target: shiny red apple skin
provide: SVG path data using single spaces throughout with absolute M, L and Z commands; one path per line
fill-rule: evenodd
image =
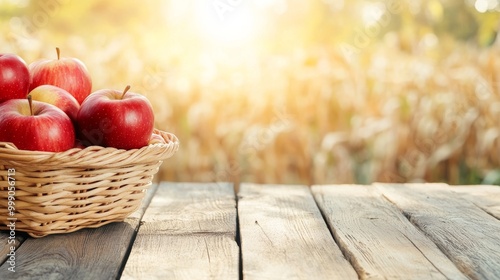
M 75 133 L 73 125 L 69 117 L 60 109 L 53 105 L 47 103 L 35 101 L 32 102 L 33 108 L 33 115 L 31 115 L 29 104 L 27 99 L 13 99 L 0 104 L 0 141 L 5 142 L 12 142 L 18 149 L 36 151 L 61 152 L 72 148 L 75 142 Z
M 76 123 L 76 118 L 81 105 L 78 102 L 70 93 L 63 89 L 52 85 L 41 85 L 30 91 L 30 96 L 31 94 L 33 100 L 39 101 L 47 103 L 54 105 L 59 108 L 68 115 L 73 122 Z
M 77 118 L 77 124 L 80 138 L 85 146 L 97 145 L 107 147 L 112 147 L 120 149 L 137 149 L 142 147 L 148 145 L 150 139 L 154 128 L 154 115 L 152 107 L 147 98 L 139 94 L 131 92 L 126 92 L 122 99 L 123 92 L 109 89 L 102 89 L 93 93 L 82 103 Z
M 0 54 L 0 103 L 12 99 L 21 99 L 26 97 L 28 93 L 30 82 L 30 75 L 27 64 L 25 62 L 22 58 L 14 54 Z
M 29 65 L 29 70 L 31 77 L 30 91 L 39 86 L 44 84 L 53 85 L 64 89 L 74 96 L 80 105 L 86 97 L 92 92 L 92 80 L 87 68 L 82 61 L 76 58 L 59 57 L 59 51 L 57 59 L 44 59 L 34 62 Z

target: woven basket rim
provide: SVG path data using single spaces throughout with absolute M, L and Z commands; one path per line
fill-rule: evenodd
M 156 129 L 152 132 L 159 135 L 164 139 L 166 143 L 157 143 L 148 145 L 138 149 L 133 149 L 127 150 L 110 147 L 92 146 L 84 148 L 73 148 L 63 152 L 30 151 L 26 150 L 20 150 L 13 144 L 9 142 L 0 142 L 0 165 L 25 166 L 41 165 L 45 168 L 52 167 L 59 169 L 66 167 L 77 167 L 96 168 L 105 166 L 108 167 L 122 167 L 128 165 L 132 165 L 144 164 L 164 160 L 172 156 L 179 148 L 179 140 L 174 134 Z

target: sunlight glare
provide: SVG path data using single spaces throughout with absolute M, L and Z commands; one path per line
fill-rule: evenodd
M 476 10 L 481 13 L 484 13 L 490 10 L 493 10 L 497 8 L 499 4 L 497 0 L 476 0 L 475 4 L 474 5 Z
M 369 3 L 371 4 L 367 4 L 363 7 L 362 14 L 362 18 L 364 23 L 368 25 L 374 24 L 380 20 L 386 11 L 385 5 L 381 3 Z
M 232 46 L 247 43 L 253 39 L 257 28 L 257 21 L 255 15 L 249 6 L 240 1 L 241 4 L 231 6 L 230 3 L 240 3 L 236 1 L 215 1 L 211 2 L 205 1 L 197 1 L 197 12 L 198 28 L 201 36 L 208 41 L 217 45 Z

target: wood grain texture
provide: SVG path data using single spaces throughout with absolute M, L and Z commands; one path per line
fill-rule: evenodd
M 238 210 L 240 226 L 243 274 L 244 280 L 259 279 L 358 279 L 356 272 L 342 254 L 330 233 L 325 223 L 308 187 L 302 186 L 267 185 L 242 184 L 238 194 Z
M 122 279 L 239 279 L 239 248 L 236 242 L 236 202 L 232 184 L 226 183 L 168 183 L 161 186 L 146 212 L 130 255 L 122 275 Z
M 467 199 L 474 203 L 477 206 L 498 219 L 500 219 L 500 186 L 484 185 L 478 185 L 474 186 L 451 186 L 452 190 L 461 194 L 463 198 Z
M 467 279 L 447 257 L 440 251 L 436 245 L 406 219 L 400 211 L 384 199 L 378 190 L 372 186 L 350 185 L 334 185 L 330 186 L 313 186 L 312 191 L 316 200 L 328 223 L 338 243 L 357 271 L 361 279 L 382 279 L 386 278 L 401 279 Z
M 15 234 L 11 236 L 9 231 L 1 231 L 0 234 L 0 264 L 4 263 L 11 256 L 7 256 L 7 254 L 11 254 L 11 247 L 14 247 L 16 251 L 17 249 L 24 241 L 28 236 L 27 234 L 19 232 L 15 232 Z
M 133 238 L 139 225 L 140 219 L 156 188 L 156 184 L 149 189 L 143 202 L 142 207 L 123 222 L 109 224 L 96 229 L 83 229 L 73 233 L 52 235 L 37 239 L 29 238 L 25 240 L 16 252 L 16 273 L 8 272 L 8 263 L 4 263 L 0 268 L 0 279 L 116 279 L 123 265 L 123 261 L 129 250 Z
M 408 219 L 422 230 L 455 264 L 464 274 L 473 279 L 500 279 L 500 223 L 497 219 L 483 211 L 468 200 L 453 192 L 449 186 L 442 184 L 408 184 L 404 185 L 394 184 L 376 184 L 382 191 L 384 196 L 400 208 Z

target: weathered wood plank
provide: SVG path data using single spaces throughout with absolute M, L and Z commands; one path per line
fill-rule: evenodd
M 452 190 L 456 192 L 461 193 L 463 197 L 473 202 L 477 206 L 498 219 L 500 219 L 500 186 L 480 185 L 474 186 L 452 186 Z
M 236 240 L 236 202 L 232 184 L 226 183 L 170 183 L 161 186 L 146 212 L 130 255 L 122 275 L 122 279 L 238 279 L 239 249 Z
M 413 279 L 467 279 L 447 257 L 438 249 L 436 245 L 406 219 L 400 211 L 384 199 L 379 191 L 374 186 L 348 185 L 312 186 L 314 196 L 344 254 L 348 257 L 362 279 L 376 278 Z
M 458 194 L 453 192 L 449 186 L 442 184 L 409 184 L 405 185 L 391 184 L 376 184 L 382 191 L 384 196 L 398 206 L 409 220 L 427 234 L 437 245 L 455 264 L 463 273 L 473 279 L 500 279 L 500 223 L 497 219 L 486 213 L 471 202 L 463 198 Z
M 238 194 L 238 212 L 239 216 L 243 269 L 243 276 L 244 280 L 259 279 L 358 279 L 356 272 L 342 254 L 330 233 L 325 223 L 308 187 L 302 186 L 268 185 L 242 184 Z
M 10 254 L 12 255 L 11 251 L 12 247 L 16 250 L 24 241 L 27 237 L 28 235 L 23 233 L 14 231 L 15 232 L 11 235 L 11 231 L 4 231 L 0 232 L 0 264 L 2 264 L 3 263 L 11 257 L 6 254 Z M 15 251 L 14 252 L 14 259 L 15 257 Z
M 123 222 L 109 224 L 96 229 L 83 229 L 73 233 L 52 235 L 37 239 L 29 238 L 25 240 L 16 252 L 16 273 L 7 270 L 9 263 L 4 263 L 0 268 L 0 279 L 116 279 L 123 265 L 123 260 L 127 253 L 140 222 L 140 218 L 158 185 L 154 184 L 148 191 L 140 209 Z

